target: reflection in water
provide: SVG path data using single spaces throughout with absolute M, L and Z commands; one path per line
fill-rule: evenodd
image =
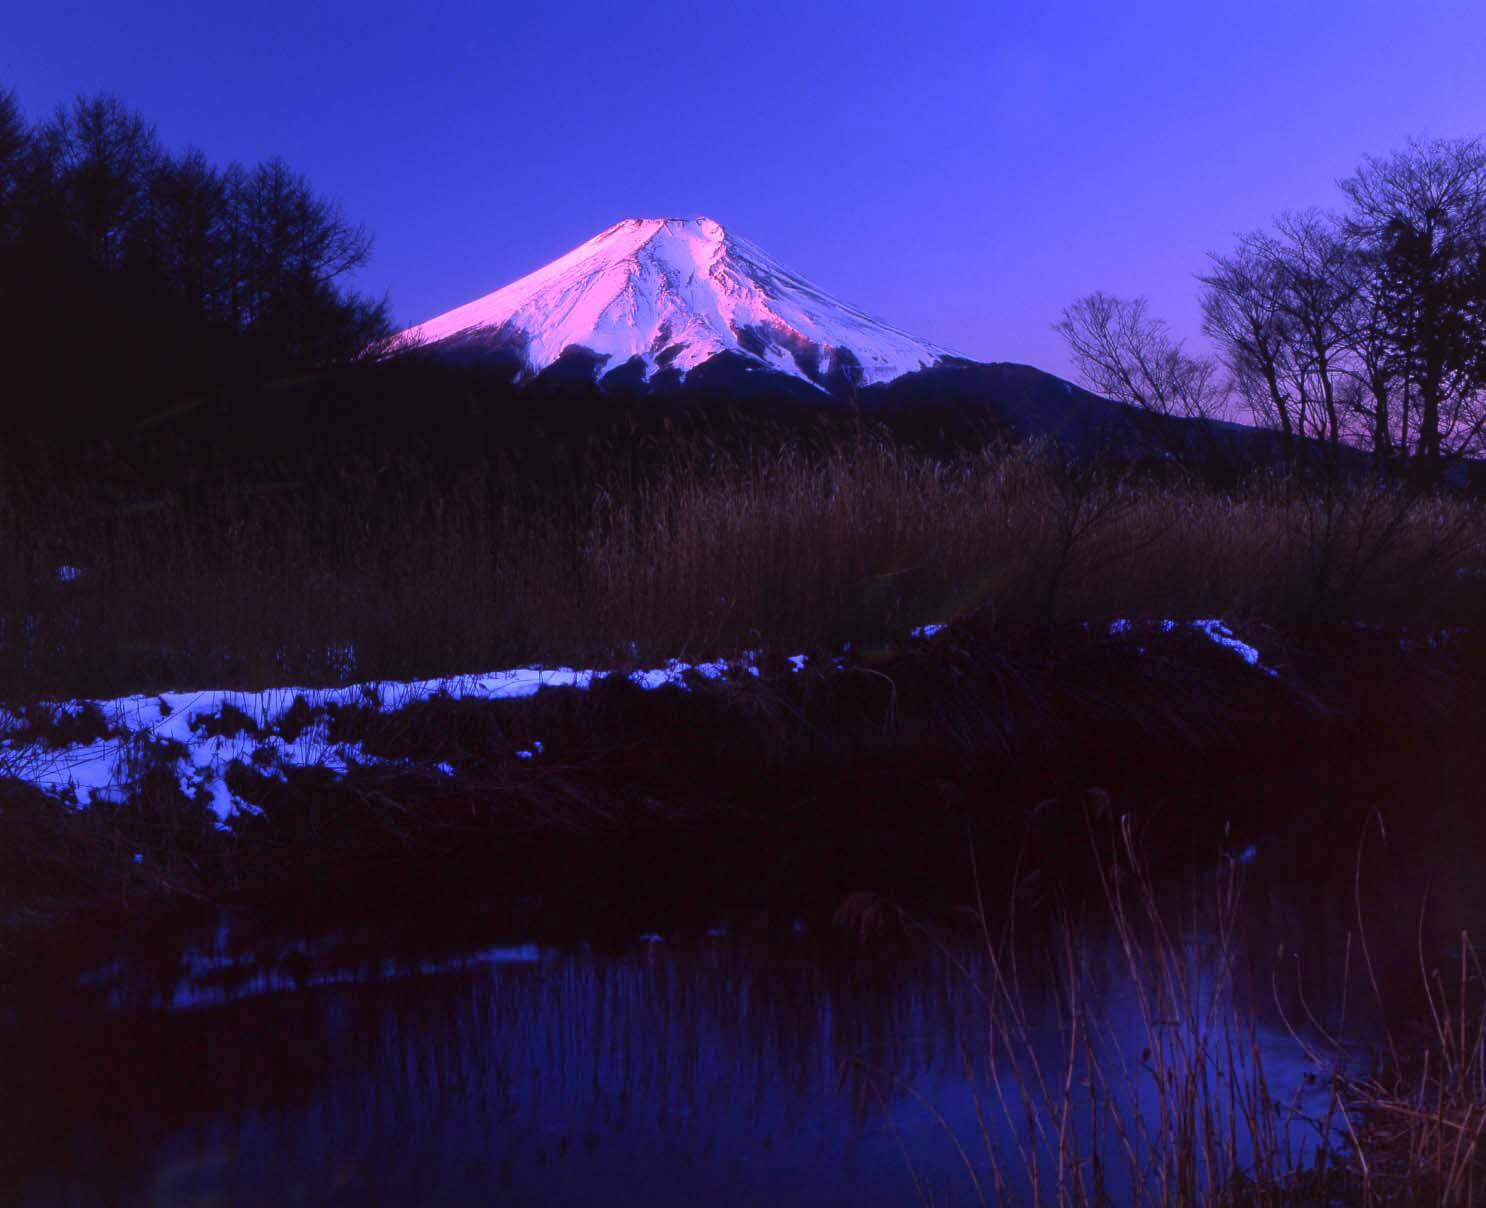
M 882 956 L 802 937 L 642 943 L 616 954 L 515 945 L 430 957 L 388 957 L 369 945 L 322 941 L 245 945 L 221 928 L 199 945 L 98 970 L 55 1001 L 13 1008 L 2 1018 L 0 1196 L 35 1203 L 234 1203 L 829 1204 L 978 1203 L 977 1190 L 958 1150 L 963 1145 L 989 1195 L 985 1137 L 1007 1158 L 1026 1140 L 1001 1118 L 982 1135 L 976 1108 L 991 1103 L 986 1080 L 988 963 L 973 951 Z M 1095 947 L 1083 967 L 1110 1042 L 1139 1052 L 1141 1017 L 1112 948 Z M 1051 1068 L 1068 1041 L 1054 979 L 1029 956 L 1025 1020 L 1027 1045 Z M 1259 1033 L 1276 1098 L 1305 1083 L 1306 1067 L 1290 1037 L 1273 1028 Z

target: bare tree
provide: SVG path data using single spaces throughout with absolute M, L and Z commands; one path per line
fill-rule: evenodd
M 1209 419 L 1220 410 L 1226 395 L 1218 380 L 1218 365 L 1209 358 L 1191 357 L 1184 352 L 1182 342 L 1171 337 L 1164 321 L 1151 316 L 1146 298 L 1125 299 L 1098 292 L 1077 299 L 1064 309 L 1061 320 L 1053 327 L 1067 342 L 1077 370 L 1087 385 L 1097 393 L 1160 414 Z
M 1486 337 L 1486 289 L 1472 290 L 1470 271 L 1460 271 L 1455 282 L 1432 291 L 1424 289 L 1414 249 L 1401 250 L 1397 227 L 1370 230 L 1357 222 L 1315 210 L 1281 215 L 1270 229 L 1242 235 L 1232 255 L 1211 255 L 1212 271 L 1201 276 L 1204 329 L 1217 343 L 1234 389 L 1246 400 L 1257 422 L 1278 427 L 1295 453 L 1302 438 L 1321 439 L 1334 454 L 1344 441 L 1371 446 L 1380 472 L 1389 473 L 1408 455 L 1438 467 L 1440 456 L 1458 455 L 1479 439 L 1486 414 L 1480 400 L 1486 365 L 1479 343 L 1461 339 L 1477 307 L 1476 325 Z M 1436 406 L 1424 405 L 1432 368 Z M 1486 252 L 1477 251 L 1479 270 L 1486 284 Z M 1435 307 L 1428 315 L 1422 297 Z
M 1410 394 L 1404 384 L 1402 363 L 1389 319 L 1389 305 L 1378 268 L 1375 250 L 1354 240 L 1354 254 L 1359 284 L 1348 312 L 1346 342 L 1349 358 L 1350 387 L 1346 394 L 1346 406 L 1361 425 L 1373 453 L 1375 467 L 1382 477 L 1391 477 L 1412 452 L 1411 441 L 1416 432 Z
M 1279 238 L 1269 243 L 1279 287 L 1277 301 L 1291 339 L 1290 371 L 1302 409 L 1316 412 L 1319 431 L 1334 455 L 1343 434 L 1339 384 L 1345 379 L 1352 305 L 1361 289 L 1357 259 L 1334 218 L 1313 210 L 1300 214 L 1284 214 L 1274 224 Z
M 1486 218 L 1486 147 L 1480 139 L 1415 140 L 1400 152 L 1383 159 L 1368 157 L 1358 172 L 1339 186 L 1352 204 L 1346 228 L 1370 252 L 1380 332 L 1391 345 L 1403 392 L 1403 434 L 1416 422 L 1415 452 L 1424 478 L 1438 478 L 1443 462 L 1478 447 L 1486 423 Z
M 1283 303 L 1283 277 L 1278 268 L 1279 259 L 1272 237 L 1259 231 L 1240 237 L 1237 251 L 1228 257 L 1210 253 L 1212 272 L 1199 278 L 1205 288 L 1201 299 L 1204 332 L 1216 341 L 1231 376 L 1234 391 L 1246 402 L 1256 423 L 1279 429 L 1291 454 L 1306 431 L 1307 418 L 1304 401 L 1293 396 L 1291 387 L 1294 377 L 1290 321 Z

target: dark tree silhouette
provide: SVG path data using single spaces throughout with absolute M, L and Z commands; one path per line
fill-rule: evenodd
M 1212 255 L 1212 272 L 1200 279 L 1206 287 L 1202 299 L 1204 331 L 1215 340 L 1230 372 L 1232 386 L 1259 423 L 1280 429 L 1289 453 L 1294 454 L 1298 438 L 1305 435 L 1306 415 L 1289 388 L 1294 375 L 1289 321 L 1282 304 L 1283 278 L 1271 237 L 1257 231 L 1241 238 L 1236 252 L 1228 256 Z
M 12 92 L 0 91 L 0 243 L 8 243 L 14 233 L 14 202 L 22 171 L 23 160 L 28 146 L 28 133 L 17 102 Z
M 1443 460 L 1474 447 L 1486 424 L 1486 352 L 1486 148 L 1479 139 L 1411 141 L 1405 150 L 1384 159 L 1368 157 L 1355 175 L 1340 184 L 1351 205 L 1347 227 L 1372 254 L 1379 310 L 1394 348 L 1411 409 L 1417 397 L 1417 457 L 1424 477 L 1437 478 Z
M 1351 325 L 1351 307 L 1360 289 L 1355 257 L 1334 221 L 1318 210 L 1284 215 L 1276 221 L 1275 266 L 1279 286 L 1278 303 L 1292 343 L 1291 380 L 1302 411 L 1316 416 L 1313 426 L 1334 454 L 1342 439 L 1343 367 Z
M 1186 355 L 1180 340 L 1172 339 L 1163 321 L 1151 316 L 1145 298 L 1124 299 L 1097 292 L 1071 302 L 1054 328 L 1064 338 L 1083 381 L 1097 393 L 1155 413 L 1205 419 L 1214 417 L 1223 405 L 1223 393 L 1217 381 L 1217 365 L 1209 359 Z
M 1449 461 L 1482 452 L 1486 423 L 1486 148 L 1479 140 L 1415 141 L 1390 158 L 1368 160 L 1341 188 L 1351 207 L 1341 216 L 1314 211 L 1280 216 L 1271 228 L 1242 235 L 1233 254 L 1211 256 L 1212 269 L 1202 277 L 1204 329 L 1216 342 L 1233 384 L 1259 423 L 1279 427 L 1293 450 L 1303 435 L 1324 439 L 1334 452 L 1343 439 L 1371 447 L 1378 470 L 1390 476 L 1406 466 L 1420 481 L 1437 482 Z
M 153 127 L 110 95 L 76 101 L 71 108 L 62 108 L 37 132 L 36 143 L 51 175 L 51 201 L 65 218 L 82 253 L 93 263 L 104 267 L 122 264 L 143 226 L 151 183 L 166 159 Z
M 336 289 L 335 280 L 365 264 L 372 244 L 364 229 L 346 222 L 339 206 L 315 195 L 304 178 L 291 172 L 282 160 L 274 159 L 249 172 L 232 173 L 228 182 L 231 245 L 234 249 L 232 295 L 235 325 L 248 334 L 260 371 L 269 373 L 335 359 L 344 349 L 363 347 L 383 331 L 380 305 Z
M 281 161 L 217 170 L 197 151 L 169 154 L 146 119 L 111 96 L 81 98 L 34 128 L 28 128 L 11 94 L 0 92 L 0 345 L 10 388 L 1 404 L 12 433 L 19 427 L 116 429 L 172 407 L 178 402 L 354 359 L 387 332 L 386 305 L 344 288 L 344 279 L 367 261 L 371 238 Z

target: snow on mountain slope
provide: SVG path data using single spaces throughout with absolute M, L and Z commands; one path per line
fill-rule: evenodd
M 818 383 L 834 375 L 866 385 L 887 381 L 955 354 L 902 332 L 836 300 L 711 219 L 626 219 L 542 268 L 497 291 L 406 330 L 401 338 L 410 344 L 515 350 L 533 373 L 549 366 L 571 345 L 604 356 L 604 373 L 640 357 L 647 379 L 659 369 L 690 370 L 722 352 L 738 353 L 777 371 Z

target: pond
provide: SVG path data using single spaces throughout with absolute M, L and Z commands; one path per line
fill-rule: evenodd
M 1282 1144 L 1314 1149 L 1327 1083 L 1302 1041 L 1271 1009 L 1232 1013 L 1234 996 L 1213 983 L 1212 936 L 1155 953 L 1152 976 L 1133 980 L 1117 932 L 1085 930 L 1071 947 L 1050 927 L 1019 942 L 1017 969 L 970 933 L 946 940 L 909 932 L 872 945 L 847 928 L 803 924 L 672 938 L 645 936 L 609 948 L 505 939 L 459 950 L 347 929 L 312 935 L 253 934 L 214 919 L 201 933 L 157 942 L 51 991 L 12 988 L 0 1022 L 0 1198 L 25 1204 L 243 1204 L 844 1205 L 961 1204 L 1032 1199 L 1028 1169 L 1054 1180 L 1060 1121 L 1102 1154 L 1103 1177 L 1117 1200 L 1129 1194 L 1116 1115 L 1160 1132 L 1159 1069 L 1196 1043 L 1217 1058 L 1224 1037 L 1252 1040 L 1263 1063 Z M 1081 1079 L 1065 1099 L 1061 1070 L 1072 1044 Z M 1258 927 L 1243 961 L 1271 942 Z M 1183 988 L 1171 995 L 1151 987 L 1174 976 Z M 1243 1141 L 1238 1165 L 1254 1161 Z

